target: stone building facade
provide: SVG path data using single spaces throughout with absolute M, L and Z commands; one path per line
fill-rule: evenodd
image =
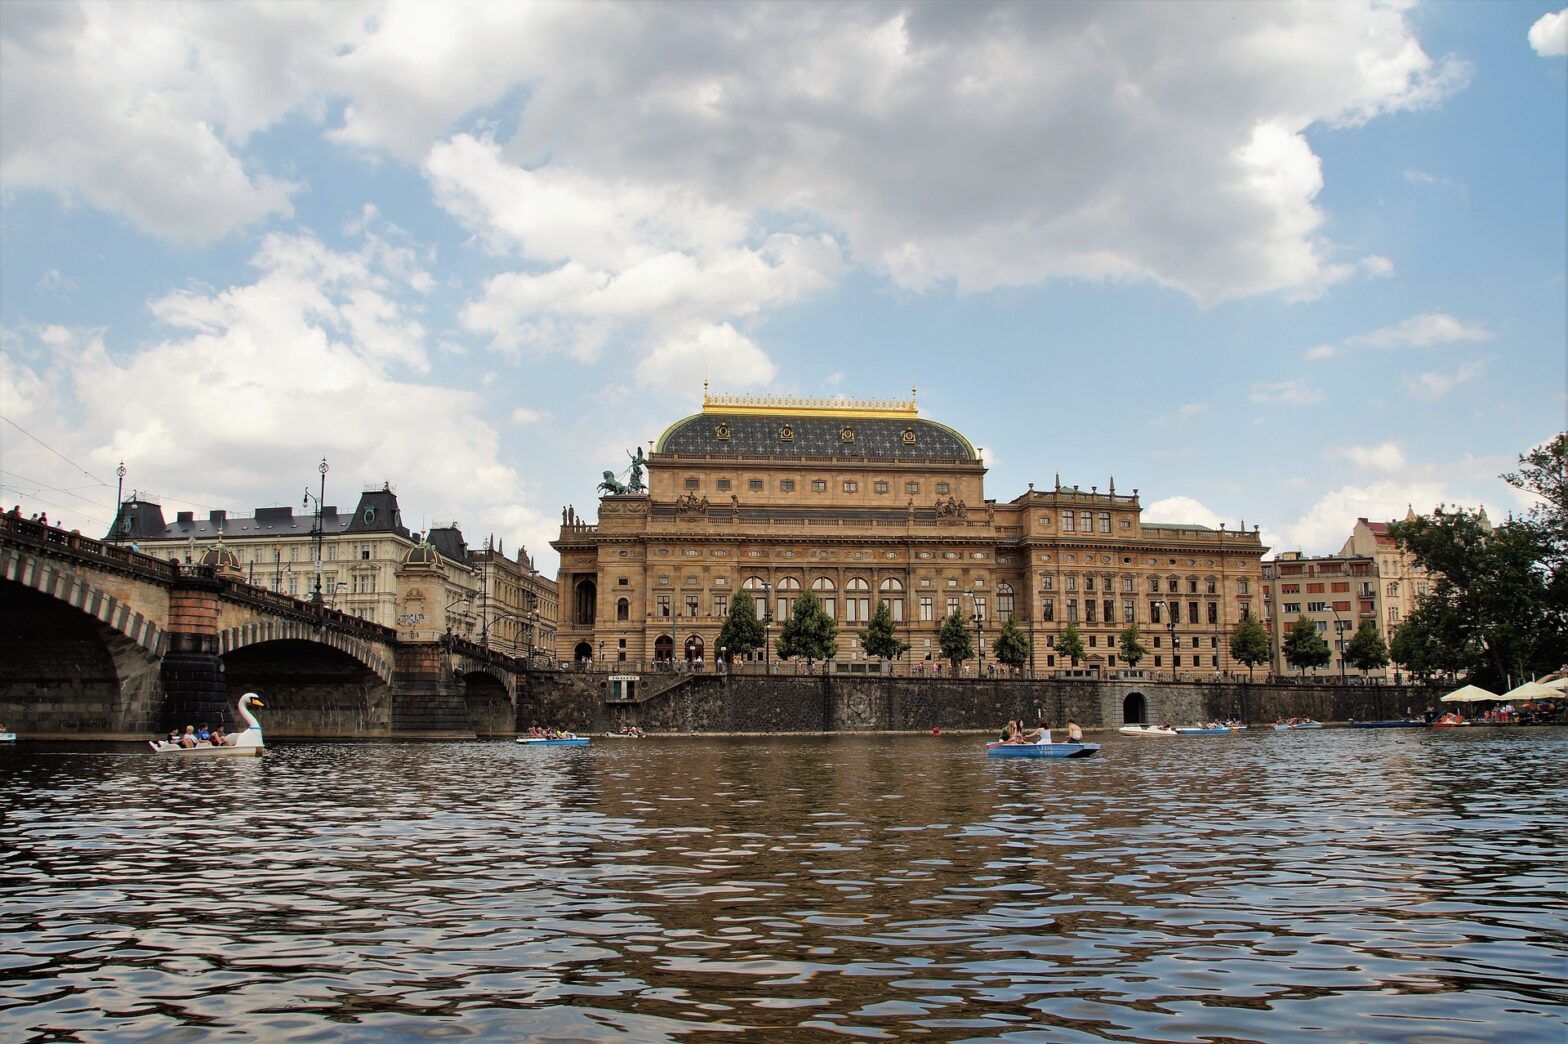
M 646 490 L 602 497 L 595 523 L 566 508 L 558 540 L 562 610 L 556 646 L 559 658 L 637 664 L 681 659 L 711 665 L 720 655 L 715 639 L 737 591 L 747 591 L 773 619 L 772 636 L 804 590 L 813 590 L 840 627 L 837 673 L 884 672 L 891 667 L 867 658 L 854 638 L 882 600 L 888 603 L 900 637 L 911 645 L 899 672 L 929 670 L 940 662 L 939 629 L 954 609 L 980 630 L 986 663 L 998 627 L 1011 614 L 1030 637 L 1034 671 L 1068 670 L 1054 645 L 1071 621 L 1084 637 L 1087 656 L 1076 668 L 1092 672 L 1121 669 L 1116 639 L 1128 622 L 1138 623 L 1151 654 L 1139 666 L 1198 678 L 1241 669 L 1229 656 L 1228 637 L 1245 612 L 1261 612 L 1261 541 L 1254 532 L 1143 522 L 1139 494 L 1054 485 L 1000 502 L 986 497 L 982 458 L 961 432 L 920 415 L 915 403 L 705 396 L 702 412 L 676 421 L 652 445 Z
M 1343 553 L 1337 556 L 1307 557 L 1293 551 L 1280 553 L 1274 561 L 1263 563 L 1264 609 L 1263 618 L 1271 639 L 1271 668 L 1276 676 L 1296 673 L 1284 659 L 1284 643 L 1296 621 L 1305 615 L 1329 645 L 1333 658 L 1323 671 L 1338 675 L 1361 674 L 1344 663 L 1344 651 L 1364 620 L 1380 621 L 1382 617 L 1378 563 L 1370 556 Z M 1378 623 L 1385 642 L 1390 637 L 1382 623 Z M 1382 677 L 1387 671 L 1375 671 L 1374 675 Z

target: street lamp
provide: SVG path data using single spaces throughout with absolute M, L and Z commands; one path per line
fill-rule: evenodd
M 762 586 L 764 594 L 764 610 L 763 617 L 765 636 L 764 642 L 765 664 L 765 674 L 771 674 L 770 649 L 770 629 L 772 621 L 771 582 L 763 581 Z
M 726 658 L 727 648 L 722 645 L 719 649 L 719 659 L 716 668 L 719 672 L 723 672 L 727 666 Z
M 1336 640 L 1338 644 L 1339 662 L 1342 687 L 1345 683 L 1344 630 L 1341 626 L 1337 608 L 1336 608 L 1331 600 L 1328 604 L 1335 620 Z
M 120 543 L 120 535 L 123 525 L 122 517 L 123 513 L 123 480 L 128 472 L 122 460 L 116 470 L 117 478 L 117 503 L 114 521 L 114 543 Z
M 329 469 L 327 461 L 324 457 L 318 467 L 321 478 L 320 493 L 313 498 L 307 487 L 301 507 L 308 507 L 311 500 L 315 499 L 316 511 L 315 535 L 316 539 L 315 568 L 315 582 L 311 600 L 318 608 L 323 604 L 322 583 L 322 548 L 324 533 L 322 522 L 323 514 L 324 490 L 325 477 Z
M 1166 608 L 1167 618 L 1167 626 L 1171 644 L 1172 670 L 1172 682 L 1177 681 L 1177 664 L 1179 644 L 1179 638 L 1175 634 L 1176 621 L 1175 614 L 1178 610 L 1179 603 L 1166 601 L 1159 603 Z
M 964 592 L 970 599 L 973 612 L 971 618 L 975 626 L 977 646 L 977 678 L 984 674 L 984 647 L 982 625 L 983 616 L 980 611 L 980 604 L 973 589 L 969 589 Z

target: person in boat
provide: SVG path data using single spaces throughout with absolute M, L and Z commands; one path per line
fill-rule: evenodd
M 191 725 L 187 725 L 184 732 L 180 737 L 178 741 L 180 745 L 185 748 L 194 748 L 197 744 L 195 727 Z
M 1069 718 L 1066 726 L 1067 734 L 1067 742 L 1078 744 L 1083 742 L 1083 732 L 1081 728 L 1073 719 Z
M 210 742 L 211 738 L 211 732 L 208 723 L 201 723 L 196 733 L 196 739 L 199 744 L 206 744 Z
M 1041 719 L 1037 728 L 1024 733 L 1021 738 L 1021 742 L 1036 744 L 1050 744 L 1052 740 L 1049 720 Z
M 214 746 L 221 746 L 225 745 L 227 738 L 224 728 L 221 725 L 211 731 L 209 738 L 209 742 Z

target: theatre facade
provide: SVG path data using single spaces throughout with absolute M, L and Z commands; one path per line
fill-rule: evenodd
M 601 497 L 596 524 L 566 508 L 559 537 L 561 614 L 555 651 L 560 658 L 634 667 L 677 659 L 710 666 L 723 656 L 716 639 L 738 591 L 745 591 L 772 620 L 772 638 L 804 590 L 813 590 L 839 625 L 839 652 L 831 670 L 855 673 L 928 671 L 941 662 L 939 629 L 955 609 L 983 639 L 985 663 L 995 665 L 990 645 L 1008 615 L 1028 634 L 1036 673 L 1125 670 L 1117 636 L 1134 621 L 1150 654 L 1137 667 L 1195 679 L 1243 669 L 1229 655 L 1229 637 L 1244 614 L 1261 612 L 1261 543 L 1257 531 L 1143 522 L 1138 491 L 1035 485 L 1004 503 L 986 497 L 981 456 L 960 431 L 920 416 L 916 401 L 852 401 L 708 395 L 701 412 L 673 423 L 651 447 L 646 487 Z M 909 650 L 898 665 L 867 657 L 855 637 L 884 600 Z M 1055 649 L 1067 624 L 1076 624 L 1088 653 L 1074 668 Z M 980 670 L 980 656 L 964 668 Z

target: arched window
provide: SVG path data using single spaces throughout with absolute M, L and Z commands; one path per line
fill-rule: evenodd
M 819 592 L 830 592 L 836 590 L 836 586 L 833 580 L 828 577 L 819 577 L 812 581 L 812 590 Z
M 904 618 L 905 600 L 903 596 L 904 588 L 902 581 L 897 578 L 889 577 L 880 582 L 881 600 L 887 602 L 892 619 L 896 622 L 901 622 Z
M 898 578 L 889 577 L 880 582 L 880 590 L 884 592 L 901 592 L 905 589 L 902 583 Z
M 996 587 L 997 609 L 999 615 L 1003 618 L 1014 612 L 1014 591 L 1010 584 L 1001 581 Z
M 617 600 L 616 609 L 616 621 L 629 621 L 629 600 L 625 598 L 621 598 Z
M 780 595 L 776 598 L 776 615 L 781 621 L 791 614 L 798 592 L 802 589 L 800 581 L 793 577 L 782 577 L 775 586 Z
M 754 575 L 747 577 L 742 586 L 744 590 L 753 591 L 763 590 L 764 582 L 761 577 Z
M 864 578 L 854 577 L 846 582 L 845 617 L 846 623 L 863 623 L 869 621 L 871 614 L 870 585 Z
M 836 619 L 837 602 L 833 593 L 836 589 L 835 583 L 831 578 L 823 576 L 813 580 L 811 586 L 813 591 L 817 593 L 822 604 L 824 613 L 831 619 Z

